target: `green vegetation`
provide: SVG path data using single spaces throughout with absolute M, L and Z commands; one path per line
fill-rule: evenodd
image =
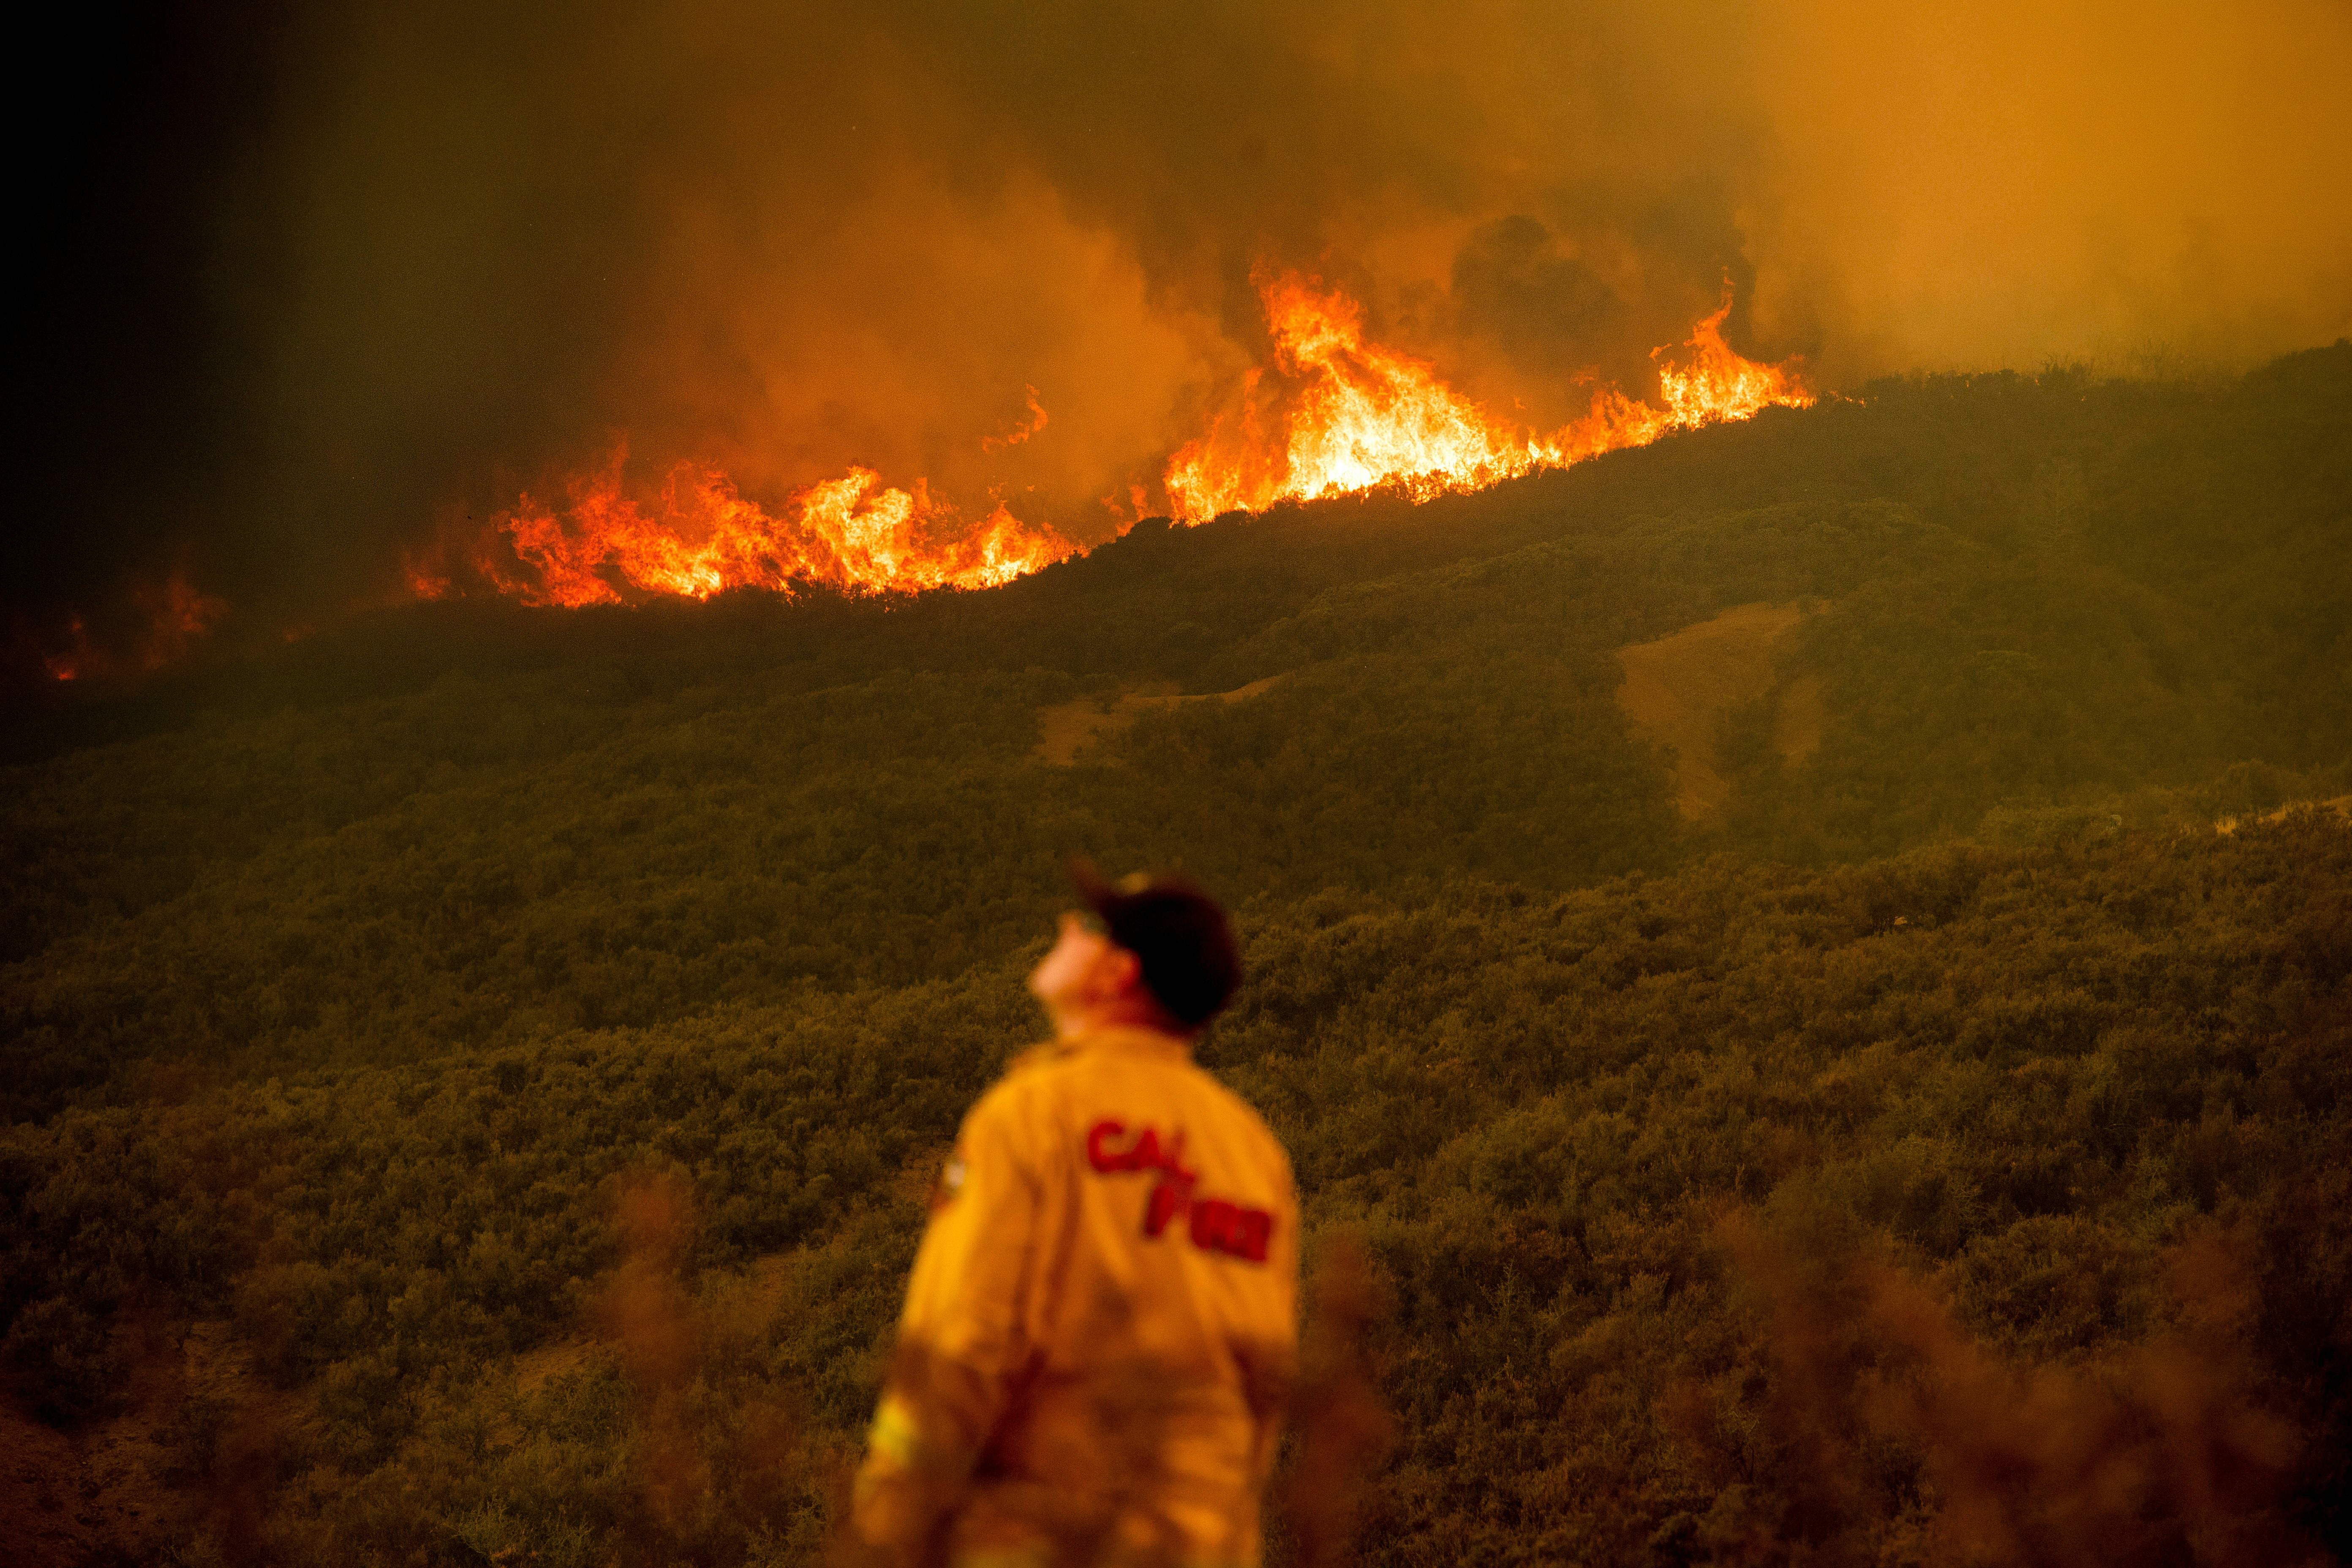
M 2288 1526 L 2342 1555 L 2352 1387 L 2352 834 L 2339 813 L 2274 806 L 2352 790 L 2352 347 L 2338 345 L 2218 387 L 2098 384 L 2066 374 L 1909 382 L 1420 509 L 1383 497 L 1130 539 L 1002 592 L 888 605 L 748 600 L 581 615 L 431 605 L 21 734 L 1 818 L 0 1352 L 16 1409 L 80 1432 L 153 1426 L 165 1505 L 124 1555 L 177 1561 L 803 1561 L 822 1536 L 827 1471 L 868 1410 L 929 1172 L 963 1107 L 1035 1027 L 1018 984 L 1059 903 L 1058 855 L 1189 866 L 1235 901 L 1253 978 L 1204 1053 L 1294 1150 L 1317 1238 L 1361 1234 L 1391 1303 L 1374 1341 L 1400 1440 L 1366 1506 L 1367 1561 L 1927 1561 L 1961 1483 L 1943 1461 L 1990 1430 L 1928 1400 L 1898 1420 L 1872 1388 L 1960 1366 L 1921 1300 L 2074 1413 L 2121 1389 L 2116 1431 L 2179 1435 L 2135 1388 L 2202 1389 L 2202 1451 L 2243 1459 L 2206 1516 L 2139 1510 L 2151 1563 L 2189 1531 L 2210 1561 L 2243 1561 Z M 1822 744 L 1797 764 L 1771 748 L 1772 696 L 1726 718 L 1727 820 L 1692 829 L 1616 703 L 1616 650 L 1753 602 L 1815 606 L 1779 649 L 1772 685 L 1820 684 Z M 1063 768 L 1035 758 L 1040 710 L 1155 680 L 1218 692 L 1278 674 L 1262 696 L 1154 710 Z M 690 1194 L 696 1221 L 650 1252 L 615 1226 L 620 1194 L 652 1181 Z M 2021 1507 L 2102 1520 L 2049 1470 Z M 651 1360 L 625 1296 L 697 1349 Z M 2197 1375 L 2147 1371 L 2192 1343 Z

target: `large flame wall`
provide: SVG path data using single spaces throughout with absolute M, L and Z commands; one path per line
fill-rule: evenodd
M 1367 339 L 1363 307 L 1343 290 L 1295 272 L 1276 272 L 1258 280 L 1275 362 L 1245 372 L 1229 405 L 1169 458 L 1159 483 L 1171 516 L 1193 524 L 1222 514 L 1394 486 L 1419 499 L 1476 489 L 1717 422 L 1812 401 L 1791 367 L 1760 363 L 1736 353 L 1721 336 L 1731 300 L 1698 322 L 1679 350 L 1656 350 L 1657 404 L 1603 387 L 1583 416 L 1550 432 L 1529 432 L 1498 421 L 1449 384 L 1433 363 Z M 524 603 L 573 606 L 622 601 L 629 593 L 703 597 L 741 586 L 786 591 L 803 584 L 863 593 L 993 587 L 1065 558 L 1079 547 L 1054 527 L 1021 521 L 1001 501 L 969 518 L 919 479 L 901 489 L 865 467 L 794 492 L 774 513 L 744 498 L 726 472 L 707 464 L 677 463 L 649 495 L 631 491 L 624 447 L 602 468 L 565 483 L 561 503 L 526 495 L 472 539 L 457 542 L 462 573 Z M 447 549 L 410 563 L 410 586 L 427 598 L 453 591 Z M 982 441 L 989 451 L 1023 444 L 1046 428 L 1052 416 L 1028 387 L 1028 412 L 1009 434 Z M 1129 503 L 1139 516 L 1150 491 L 1139 485 Z
M 571 481 L 560 505 L 525 496 L 474 543 L 470 564 L 499 591 L 530 604 L 570 606 L 622 602 L 625 590 L 701 598 L 742 586 L 788 591 L 795 585 L 819 584 L 856 592 L 994 587 L 1070 554 L 1074 545 L 1049 528 L 1024 524 L 1000 504 L 982 518 L 967 520 L 917 481 L 911 490 L 885 486 L 877 474 L 864 468 L 799 491 L 775 514 L 741 497 L 725 472 L 688 462 L 672 468 L 649 502 L 626 489 L 625 447 L 600 471 Z M 410 584 L 421 596 L 438 597 L 451 591 L 451 579 L 438 558 L 411 562 Z
M 1292 386 L 1285 398 L 1258 373 L 1245 379 L 1237 405 L 1173 455 L 1164 481 L 1176 515 L 1192 522 L 1230 510 L 1260 510 L 1282 501 L 1312 500 L 1391 484 L 1423 499 L 1448 490 L 1475 489 L 1542 468 L 1561 467 L 1603 452 L 1645 444 L 1670 431 L 1748 416 L 1770 405 L 1801 405 L 1812 401 L 1790 368 L 1748 361 L 1726 345 L 1720 332 L 1731 301 L 1700 321 L 1678 355 L 1657 350 L 1663 408 L 1611 388 L 1595 395 L 1589 415 L 1549 434 L 1528 433 L 1490 420 L 1482 409 L 1449 387 L 1430 363 L 1365 340 L 1362 308 L 1346 294 L 1293 273 L 1260 284 L 1280 371 Z

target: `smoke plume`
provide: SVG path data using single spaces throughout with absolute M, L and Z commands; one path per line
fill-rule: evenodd
M 1546 428 L 1583 408 L 1596 383 L 1654 393 L 1650 359 L 1735 289 L 1727 338 L 1761 358 L 1802 353 L 1830 388 L 1892 371 L 2095 359 L 2119 368 L 2231 366 L 2352 331 L 2352 164 L 2345 160 L 2352 15 L 2334 2 L 1873 7 L 1843 0 L 1596 5 L 969 6 L 933 4 L 396 5 L 136 7 L 88 17 L 35 196 L 43 282 L 21 309 L 17 419 L 35 469 L 8 531 L 8 613 L 23 647 L 63 647 L 68 618 L 183 576 L 253 637 L 398 593 L 403 552 L 595 465 L 622 440 L 652 474 L 682 458 L 719 465 L 763 505 L 860 465 L 982 516 L 997 502 L 1081 542 L 1107 536 L 1266 346 L 1253 269 L 1302 269 L 1362 299 L 1380 339 L 1433 361 L 1464 391 Z

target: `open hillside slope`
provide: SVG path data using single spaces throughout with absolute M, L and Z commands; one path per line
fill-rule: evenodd
M 1369 1562 L 2047 1561 L 2091 1540 L 2134 1561 L 2275 1561 L 2347 1547 L 2343 1457 L 2352 1434 L 2346 1052 L 2352 1043 L 2352 827 L 2326 802 L 2352 791 L 2352 344 L 2209 386 L 2098 383 L 2073 374 L 1905 382 L 1419 508 L 1382 496 L 1133 535 L 1001 591 L 897 602 L 750 599 L 582 613 L 418 605 L 116 700 L 16 717 L 1 831 L 1 1321 L 10 1416 L 51 1433 L 0 1503 L 59 1545 L 145 1561 L 806 1561 L 823 1535 L 826 1479 L 869 1406 L 928 1176 L 967 1103 L 1035 1026 L 1018 984 L 1060 903 L 1058 858 L 1188 866 L 1235 903 L 1253 979 L 1205 1052 L 1295 1151 L 1314 1237 L 1360 1236 L 1381 1308 L 1369 1339 L 1399 1436 L 1364 1515 Z M 148 1507 L 74 1513 L 104 1454 L 137 1453 Z M 622 1221 L 653 1191 L 673 1218 L 654 1241 Z M 662 1318 L 686 1361 L 644 1352 L 645 1301 Z M 1987 1413 L 2032 1406 L 2074 1448 Z

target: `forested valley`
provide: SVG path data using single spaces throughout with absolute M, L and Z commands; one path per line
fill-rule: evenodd
M 2352 1552 L 2352 343 L 2219 381 L 2134 383 L 2080 372 L 1906 378 L 1426 505 L 1385 493 L 1129 535 L 1005 588 L 894 601 L 803 595 L 562 611 L 462 601 L 373 612 L 261 658 L 194 665 L 138 691 L 10 714 L 0 807 L 1 1524 L 33 1562 L 512 1564 L 815 1562 L 879 1381 L 928 1185 L 965 1106 L 1042 1027 L 1020 984 L 1066 900 L 1062 857 L 1191 870 L 1233 907 L 1249 977 L 1202 1058 L 1265 1112 L 1297 1165 L 1319 1332 L 1367 1369 L 1390 1436 L 1360 1442 L 1354 1563 L 2289 1563 Z M 1693 628 L 1769 624 L 1670 742 L 1627 677 L 1637 655 L 1671 687 Z M 1275 1551 L 1297 1561 L 1296 1490 L 1276 1502 Z

